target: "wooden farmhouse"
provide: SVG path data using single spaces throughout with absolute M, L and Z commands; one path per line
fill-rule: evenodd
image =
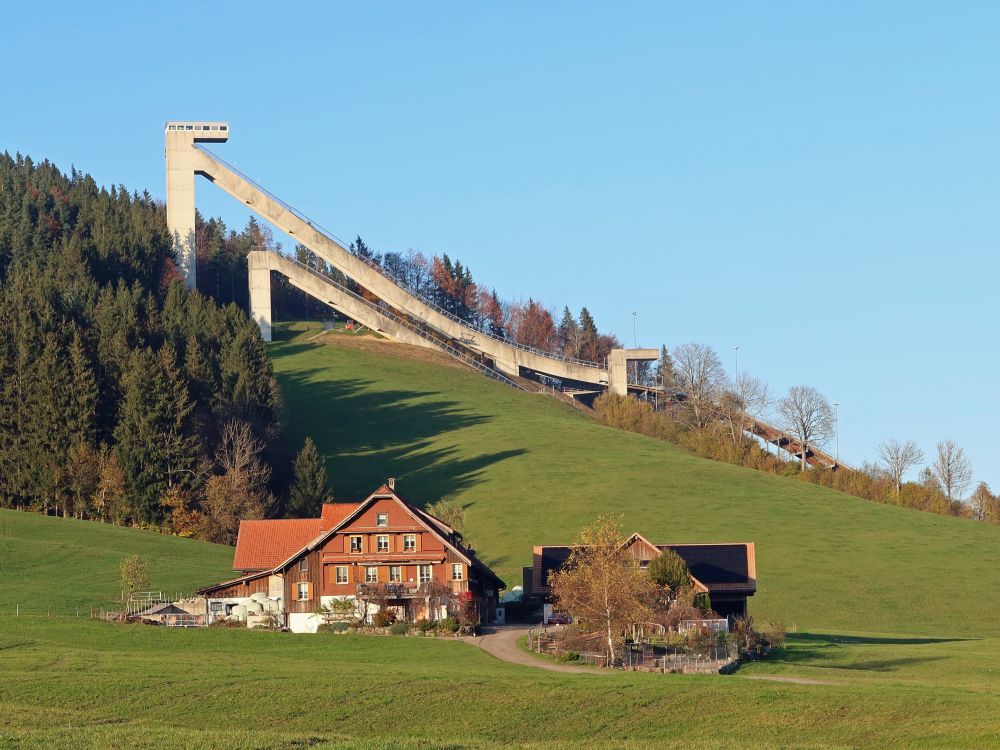
M 746 614 L 748 597 L 756 592 L 755 543 L 661 544 L 653 544 L 636 532 L 622 545 L 642 568 L 666 549 L 674 551 L 685 561 L 691 573 L 692 583 L 697 591 L 708 594 L 713 610 L 723 617 L 734 617 Z M 526 600 L 544 604 L 551 600 L 551 590 L 548 584 L 549 574 L 563 566 L 574 547 L 566 545 L 551 546 L 534 546 L 533 551 L 533 566 L 524 570 L 524 590 Z
M 246 620 L 248 625 L 281 623 L 294 632 L 313 632 L 327 618 L 335 600 L 354 602 L 356 617 L 369 621 L 381 606 L 392 610 L 400 620 L 439 619 L 456 613 L 459 608 L 474 605 L 483 624 L 493 622 L 503 582 L 462 543 L 459 533 L 439 519 L 406 501 L 397 493 L 392 479 L 359 503 L 325 503 L 320 518 L 241 521 L 233 565 L 242 576 L 198 591 L 206 600 L 209 623 L 224 618 Z

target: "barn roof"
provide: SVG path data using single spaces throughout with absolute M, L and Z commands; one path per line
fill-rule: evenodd
M 324 526 L 324 518 L 254 520 L 241 521 L 233 564 L 234 570 L 249 571 L 269 570 L 279 564 L 321 534 Z

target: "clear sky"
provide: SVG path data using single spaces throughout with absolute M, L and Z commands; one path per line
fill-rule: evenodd
M 1000 276 L 1000 54 L 996 43 L 1000 4 L 906 2 L 635 3 L 127 3 L 21 3 L 5 6 L 0 147 L 88 171 L 98 180 L 164 195 L 163 122 L 169 119 L 226 119 L 233 137 L 214 150 L 343 238 L 361 234 L 376 250 L 419 250 L 456 256 L 503 295 L 591 309 L 600 324 L 632 342 L 632 310 L 638 310 L 639 345 L 698 341 L 714 345 L 730 369 L 740 346 L 740 368 L 758 374 L 780 395 L 792 384 L 814 385 L 840 406 L 840 451 L 845 461 L 859 465 L 886 438 L 916 439 L 930 458 L 937 440 L 951 436 L 967 449 L 978 477 L 1000 490 L 1000 460 L 993 445 L 1000 420 L 997 281 Z M 200 210 L 242 227 L 248 214 L 229 198 L 202 182 L 198 198 Z

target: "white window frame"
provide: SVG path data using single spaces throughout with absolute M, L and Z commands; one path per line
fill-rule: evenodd
M 311 598 L 309 594 L 310 584 L 307 582 L 297 582 L 297 601 L 307 601 Z M 303 596 L 303 588 L 305 592 L 305 596 Z
M 402 582 L 402 567 L 397 565 L 398 566 L 389 566 L 389 583 L 398 583 Z
M 463 571 L 463 567 L 462 563 L 454 563 L 451 565 L 452 571 L 452 581 L 460 581 L 464 580 Z
M 359 554 L 363 552 L 363 540 L 362 536 L 356 535 L 352 535 L 350 538 L 350 550 L 351 554 Z M 355 549 L 355 540 L 357 540 L 357 549 Z
M 422 584 L 433 580 L 433 566 L 429 564 L 418 565 L 418 583 Z M 425 575 L 425 570 L 426 572 L 426 578 Z
M 416 550 L 416 534 L 406 534 L 403 541 L 404 551 L 411 552 Z
M 390 543 L 388 535 L 379 535 L 377 538 L 377 552 L 390 552 Z M 383 540 L 385 544 L 383 548 Z
M 389 525 L 388 520 L 388 513 L 376 513 L 376 527 L 386 527 Z
M 365 583 L 378 583 L 378 566 L 366 566 L 365 573 Z
M 350 575 L 348 566 L 336 566 L 335 573 L 335 584 L 341 585 L 349 583 Z M 343 572 L 343 580 L 341 580 L 341 572 Z

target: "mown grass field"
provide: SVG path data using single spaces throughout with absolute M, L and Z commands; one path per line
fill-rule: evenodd
M 120 557 L 138 552 L 151 558 L 153 587 L 183 592 L 229 576 L 233 549 L 136 530 L 0 510 L 0 748 L 448 748 L 454 750 L 503 747 L 548 748 L 1000 748 L 1000 639 L 996 601 L 998 532 L 990 527 L 866 503 L 823 489 L 697 459 L 664 444 L 602 427 L 548 398 L 514 393 L 472 374 L 410 357 L 307 342 L 304 335 L 272 346 L 284 390 L 289 430 L 318 439 L 340 499 L 360 497 L 388 475 L 400 476 L 400 490 L 417 501 L 452 495 L 468 505 L 469 535 L 484 555 L 513 582 L 537 541 L 564 541 L 600 511 L 620 510 L 629 526 L 664 540 L 750 539 L 757 542 L 761 592 L 753 602 L 757 615 L 798 625 L 784 650 L 731 676 L 555 673 L 499 662 L 470 644 L 433 639 L 267 633 L 225 629 L 180 630 L 90 621 L 88 607 L 116 600 Z
M 0 747 L 271 748 L 478 748 L 503 747 L 685 748 L 1000 747 L 1000 698 L 986 674 L 971 680 L 951 673 L 966 670 L 966 654 L 946 644 L 828 644 L 837 655 L 819 668 L 828 684 L 796 684 L 727 677 L 553 673 L 503 663 L 464 643 L 411 638 L 256 633 L 243 630 L 175 630 L 84 621 L 0 616 Z M 809 658 L 819 642 L 812 638 L 787 649 L 787 663 Z M 995 644 L 987 663 L 1000 671 Z M 934 673 L 943 668 L 948 676 L 938 684 Z M 778 663 L 767 670 L 799 671 Z
M 284 395 L 286 426 L 297 446 L 311 434 L 324 457 L 338 499 L 360 499 L 389 475 L 399 477 L 399 491 L 416 503 L 452 497 L 467 507 L 467 537 L 510 586 L 521 581 L 521 567 L 530 563 L 533 544 L 570 542 L 579 529 L 601 513 L 621 512 L 627 529 L 639 531 L 654 542 L 755 541 L 757 546 L 758 592 L 751 605 L 756 615 L 802 629 L 980 637 L 1000 636 L 1000 527 L 876 504 L 813 485 L 701 459 L 665 443 L 605 427 L 547 396 L 519 393 L 467 370 L 416 360 L 410 348 L 385 342 L 375 352 L 343 346 L 338 335 L 314 339 L 315 326 L 291 325 L 271 350 Z
M 13 614 L 18 604 L 22 613 L 63 615 L 75 612 L 78 606 L 88 614 L 91 606 L 100 606 L 120 600 L 120 560 L 128 554 L 142 554 L 150 563 L 150 585 L 154 589 L 172 593 L 192 594 L 199 587 L 232 577 L 232 548 L 163 535 L 155 532 L 0 509 L 0 615 Z

